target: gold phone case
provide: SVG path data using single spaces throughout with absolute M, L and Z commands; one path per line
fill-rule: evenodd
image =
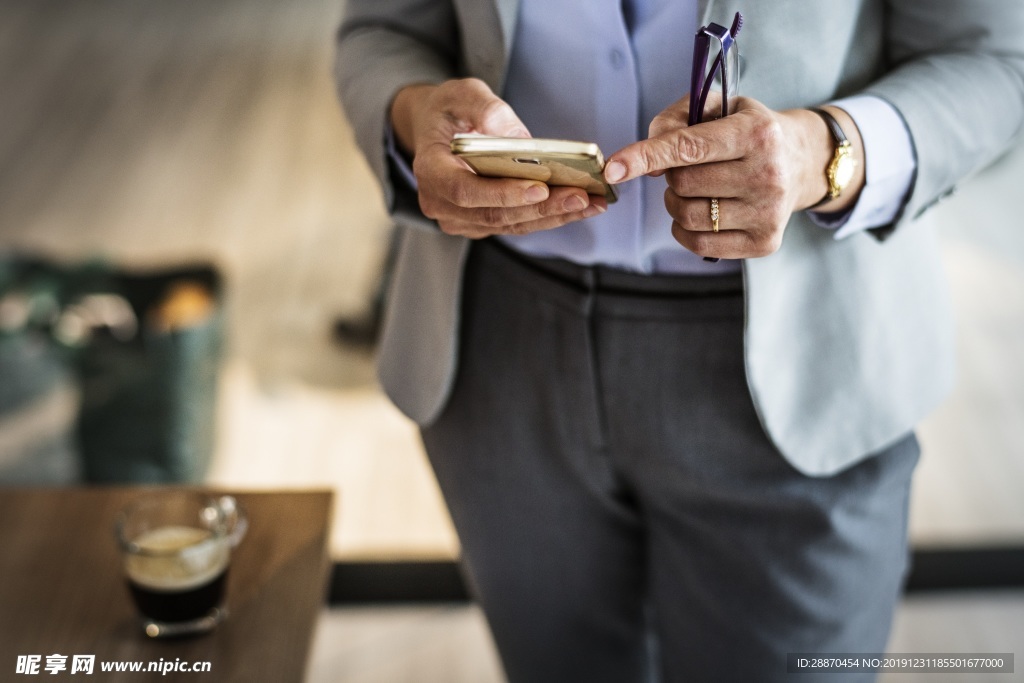
M 502 178 L 518 178 L 541 181 L 554 186 L 570 186 L 582 188 L 591 194 L 604 196 L 609 204 L 618 200 L 615 188 L 605 182 L 603 177 L 604 159 L 599 147 L 594 143 L 538 138 L 512 138 L 471 135 L 456 135 L 450 145 L 452 152 L 460 157 L 479 175 Z

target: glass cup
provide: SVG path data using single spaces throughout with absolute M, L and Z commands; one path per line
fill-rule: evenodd
M 226 617 L 225 590 L 231 552 L 245 534 L 247 523 L 245 512 L 233 497 L 212 495 L 193 491 L 159 491 L 145 496 L 131 503 L 119 513 L 115 527 L 129 590 L 142 617 L 145 634 L 153 638 L 168 637 L 203 633 L 211 630 Z

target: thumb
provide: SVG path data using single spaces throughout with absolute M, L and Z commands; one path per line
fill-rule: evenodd
M 494 94 L 486 84 L 476 79 L 467 79 L 466 86 L 470 91 L 464 101 L 467 106 L 464 115 L 473 132 L 493 136 L 526 138 L 532 136 L 509 104 Z

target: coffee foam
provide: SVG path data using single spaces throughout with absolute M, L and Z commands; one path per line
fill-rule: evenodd
M 125 566 L 128 576 L 135 584 L 159 591 L 181 591 L 197 587 L 209 582 L 226 569 L 229 560 L 230 548 L 226 539 L 214 537 L 210 531 L 193 527 L 177 526 L 166 526 L 146 531 L 132 541 L 144 552 L 126 555 Z

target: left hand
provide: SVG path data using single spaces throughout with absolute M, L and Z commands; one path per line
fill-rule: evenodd
M 780 247 L 784 231 L 792 213 L 815 205 L 827 192 L 825 172 L 835 147 L 824 121 L 815 113 L 804 109 L 775 112 L 754 99 L 737 98 L 730 116 L 688 127 L 688 98 L 684 98 L 658 115 L 651 124 L 649 139 L 628 145 L 610 157 L 604 173 L 609 182 L 620 183 L 645 174 L 666 176 L 665 205 L 672 219 L 673 238 L 699 256 L 735 259 L 761 257 L 773 253 Z M 853 203 L 863 181 L 862 171 L 841 197 L 819 208 L 823 211 L 839 211 Z M 720 211 L 719 232 L 713 232 L 709 199 L 718 198 Z M 712 112 L 716 103 L 709 99 L 708 110 Z M 854 149 L 859 152 L 859 135 Z

